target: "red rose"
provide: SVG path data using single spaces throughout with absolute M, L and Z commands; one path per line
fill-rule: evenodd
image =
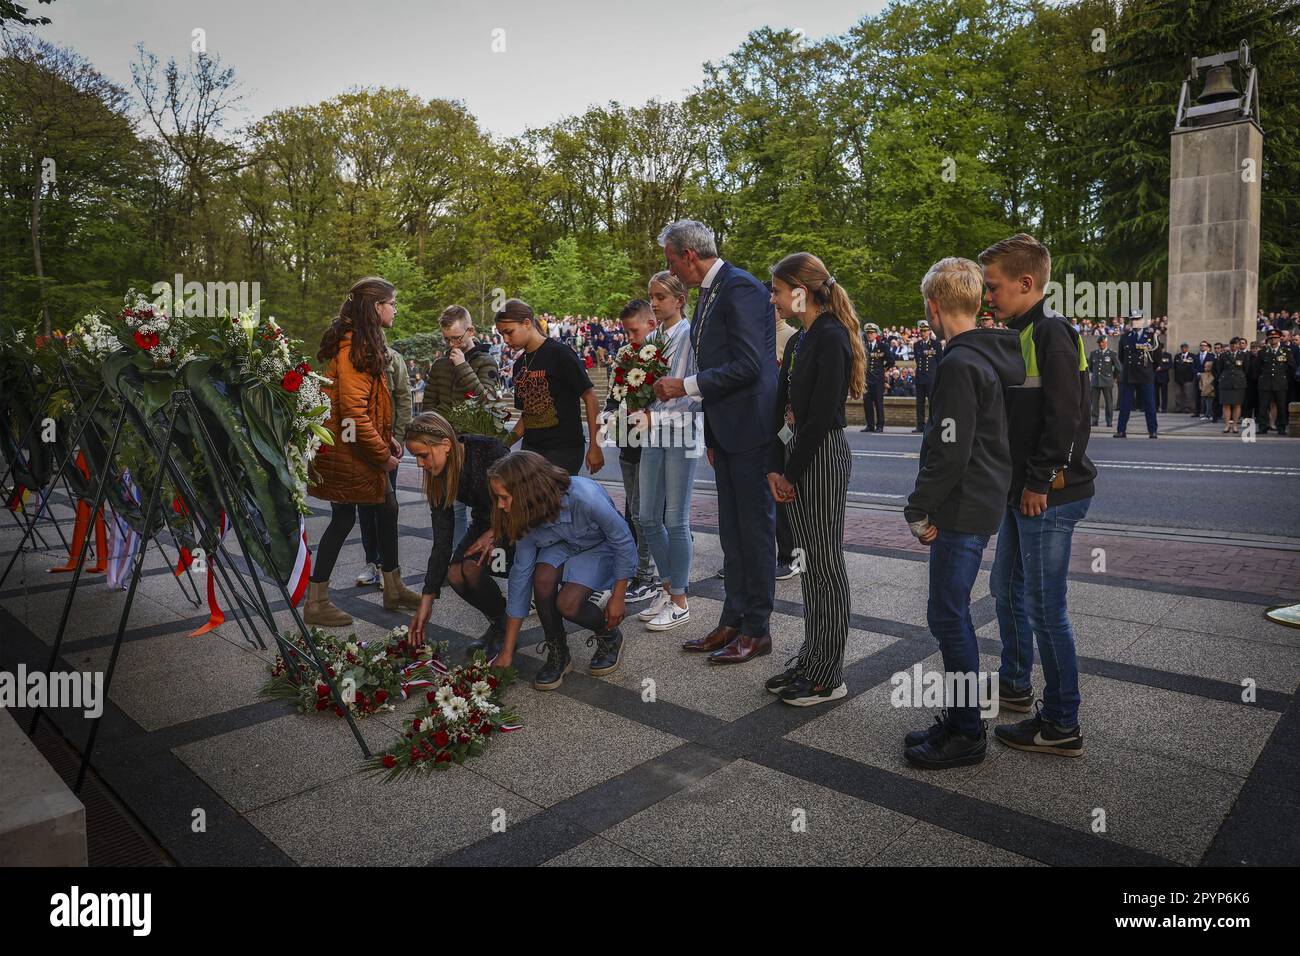
M 324 699 L 317 699 L 315 710 L 321 711 L 327 708 L 329 704 L 328 700 Z
M 458 735 L 458 742 L 462 744 L 469 743 L 472 738 L 469 734 L 463 733 Z
M 484 722 L 479 729 L 479 734 L 486 737 L 490 735 L 493 729 L 492 723 Z
M 421 718 L 418 717 L 413 720 L 412 725 L 412 730 L 418 733 L 420 729 L 420 725 L 422 721 Z
M 133 336 L 135 342 L 139 348 L 146 351 L 151 350 L 157 346 L 159 341 L 159 337 L 157 333 L 153 332 L 147 333 L 136 331 Z
M 316 690 L 318 698 L 324 698 L 329 696 L 330 692 L 328 685 L 322 684 L 317 684 Z
M 434 702 L 436 698 L 436 692 L 431 690 L 426 693 L 426 701 L 430 703 Z
M 343 717 L 344 713 L 342 708 L 336 705 L 333 709 L 337 716 Z
M 496 689 L 498 686 L 498 679 L 492 676 L 489 676 L 486 681 L 492 689 Z
M 292 393 L 298 391 L 301 386 L 303 379 L 302 374 L 295 370 L 290 370 L 285 373 L 282 382 L 282 387 L 287 391 Z
M 644 382 L 645 386 L 651 386 L 655 382 L 656 376 L 651 372 L 647 372 Z
M 477 725 L 480 721 L 482 717 L 476 713 L 470 715 L 467 722 L 471 725 Z
M 382 760 L 383 767 L 390 769 L 396 766 L 397 762 L 396 757 L 392 755 L 385 755 Z
M 305 361 L 298 364 L 295 368 L 301 374 L 305 376 L 311 371 L 311 366 Z
M 387 700 L 388 696 L 387 691 L 380 689 L 375 692 L 374 697 L 375 703 L 382 705 Z
M 450 762 L 452 758 L 450 754 L 446 752 L 440 752 L 436 758 L 436 762 Z
M 439 730 L 433 737 L 434 742 L 439 747 L 445 747 L 449 741 L 449 735 L 443 730 Z

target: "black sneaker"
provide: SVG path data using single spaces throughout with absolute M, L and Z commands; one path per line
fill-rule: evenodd
M 766 691 L 777 694 L 794 683 L 798 676 L 797 655 L 786 660 L 787 669 L 781 673 L 768 679 L 765 684 Z
M 1081 730 L 1078 726 L 1068 730 L 1062 730 L 1042 717 L 1040 710 L 1032 717 L 1013 724 L 1001 725 L 995 728 L 995 736 L 1003 743 L 1018 750 L 1056 754 L 1067 757 L 1080 757 L 1084 751 Z
M 1111 436 L 1114 438 L 1127 438 L 1126 433 L 1122 432 L 1116 432 Z
M 536 690 L 547 691 L 556 689 L 562 685 L 564 675 L 572 671 L 572 664 L 567 642 L 567 635 L 562 634 L 554 640 L 548 637 L 538 644 L 537 649 L 547 648 L 547 660 L 535 677 L 533 685 Z
M 999 676 L 999 708 L 1018 713 L 1029 713 L 1033 708 L 1035 698 L 1032 686 L 1022 691 L 1014 690 Z
M 1157 433 L 1149 433 L 1148 438 L 1151 439 L 1158 439 L 1158 436 L 1159 437 Z
M 864 427 L 859 430 L 865 433 L 874 432 L 876 429 L 869 427 Z
M 905 759 L 912 765 L 927 769 L 942 769 L 977 764 L 983 761 L 987 751 L 987 733 L 982 723 L 979 735 L 975 737 L 968 737 L 951 729 L 946 725 L 923 743 L 907 748 L 904 752 Z
M 800 574 L 800 570 L 795 565 L 788 563 L 777 563 L 775 571 L 775 580 L 780 581 L 788 580 Z
M 920 434 L 925 432 L 923 427 L 917 427 L 912 430 L 912 433 Z
M 614 628 L 603 634 L 589 636 L 586 643 L 590 646 L 596 642 L 596 649 L 590 661 L 589 672 L 592 676 L 603 676 L 616 670 L 619 664 L 623 642 L 623 636 L 619 628 Z
M 827 686 L 818 691 L 808 678 L 800 675 L 789 685 L 778 693 L 779 699 L 785 703 L 800 707 L 809 706 L 841 699 L 847 695 L 847 685 L 842 683 L 835 687 Z
M 637 604 L 656 597 L 662 589 L 662 584 L 650 578 L 643 578 L 639 577 L 630 582 L 624 597 L 625 605 Z
M 923 730 L 909 732 L 905 735 L 904 742 L 905 749 L 923 744 L 946 728 L 948 713 L 944 708 L 930 726 Z

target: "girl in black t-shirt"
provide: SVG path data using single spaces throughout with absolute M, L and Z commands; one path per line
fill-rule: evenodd
M 582 411 L 584 407 L 591 441 L 585 457 L 588 470 L 594 475 L 604 466 L 604 460 L 599 441 L 599 407 L 593 386 L 581 361 L 571 348 L 547 337 L 541 329 L 530 306 L 520 299 L 510 299 L 495 316 L 495 327 L 510 348 L 522 348 L 523 352 L 515 363 L 513 373 L 515 407 L 522 411 L 509 443 L 523 439 L 522 449 L 535 452 L 575 476 L 582 469 L 585 440 L 581 427 Z

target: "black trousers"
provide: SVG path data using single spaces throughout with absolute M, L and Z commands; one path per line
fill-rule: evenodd
M 1169 386 L 1167 382 L 1164 383 L 1156 383 L 1155 389 L 1158 410 L 1163 413 L 1168 411 L 1168 398 Z
M 789 506 L 781 503 L 776 503 L 776 526 L 777 564 L 790 564 L 793 560 L 794 541 L 789 510 Z
M 580 445 L 564 448 L 545 448 L 529 447 L 526 436 L 520 449 L 537 453 L 553 464 L 568 471 L 570 475 L 578 475 L 584 463 L 584 446 Z
M 885 422 L 884 409 L 884 397 L 885 389 L 883 381 L 879 383 L 868 381 L 863 399 L 864 417 L 864 422 L 867 428 L 874 430 L 883 430 Z
M 741 452 L 729 453 L 715 445 L 713 462 L 717 494 L 719 536 L 724 553 L 725 597 L 719 625 L 739 628 L 747 636 L 767 635 L 774 601 L 775 577 L 775 503 L 766 477 L 768 448 L 764 446 Z
M 930 384 L 917 382 L 916 385 L 916 428 L 924 428 L 926 420 L 926 402 L 930 395 Z
M 1284 388 L 1280 389 L 1266 389 L 1261 387 L 1258 391 L 1258 431 L 1262 433 L 1269 430 L 1270 405 L 1276 403 L 1277 410 L 1275 431 L 1283 434 L 1287 429 L 1289 421 L 1289 410 L 1287 406 L 1288 389 Z

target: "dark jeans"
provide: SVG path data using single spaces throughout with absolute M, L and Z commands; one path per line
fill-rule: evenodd
M 931 632 L 939 643 L 945 673 L 958 675 L 956 685 L 959 694 L 965 689 L 964 701 L 946 701 L 950 727 L 967 736 L 976 737 L 981 733 L 980 709 L 978 697 L 980 662 L 978 642 L 970 613 L 970 596 L 989 536 L 959 533 L 940 529 L 930 549 L 927 621 Z
M 715 446 L 713 463 L 717 493 L 719 535 L 724 554 L 725 598 L 719 624 L 734 627 L 751 636 L 767 635 L 773 606 L 775 583 L 775 503 L 766 477 L 768 448 L 762 447 L 730 454 Z
M 1118 431 L 1125 434 L 1133 405 L 1135 393 L 1141 398 L 1148 434 L 1157 434 L 1158 427 L 1156 414 L 1155 393 L 1154 383 L 1142 384 L 1131 383 L 1121 386 L 1119 406 Z
M 379 528 L 379 513 L 385 505 L 357 505 L 361 539 L 366 562 L 378 565 L 380 561 Z M 397 468 L 389 474 L 389 482 L 395 492 L 397 485 Z

